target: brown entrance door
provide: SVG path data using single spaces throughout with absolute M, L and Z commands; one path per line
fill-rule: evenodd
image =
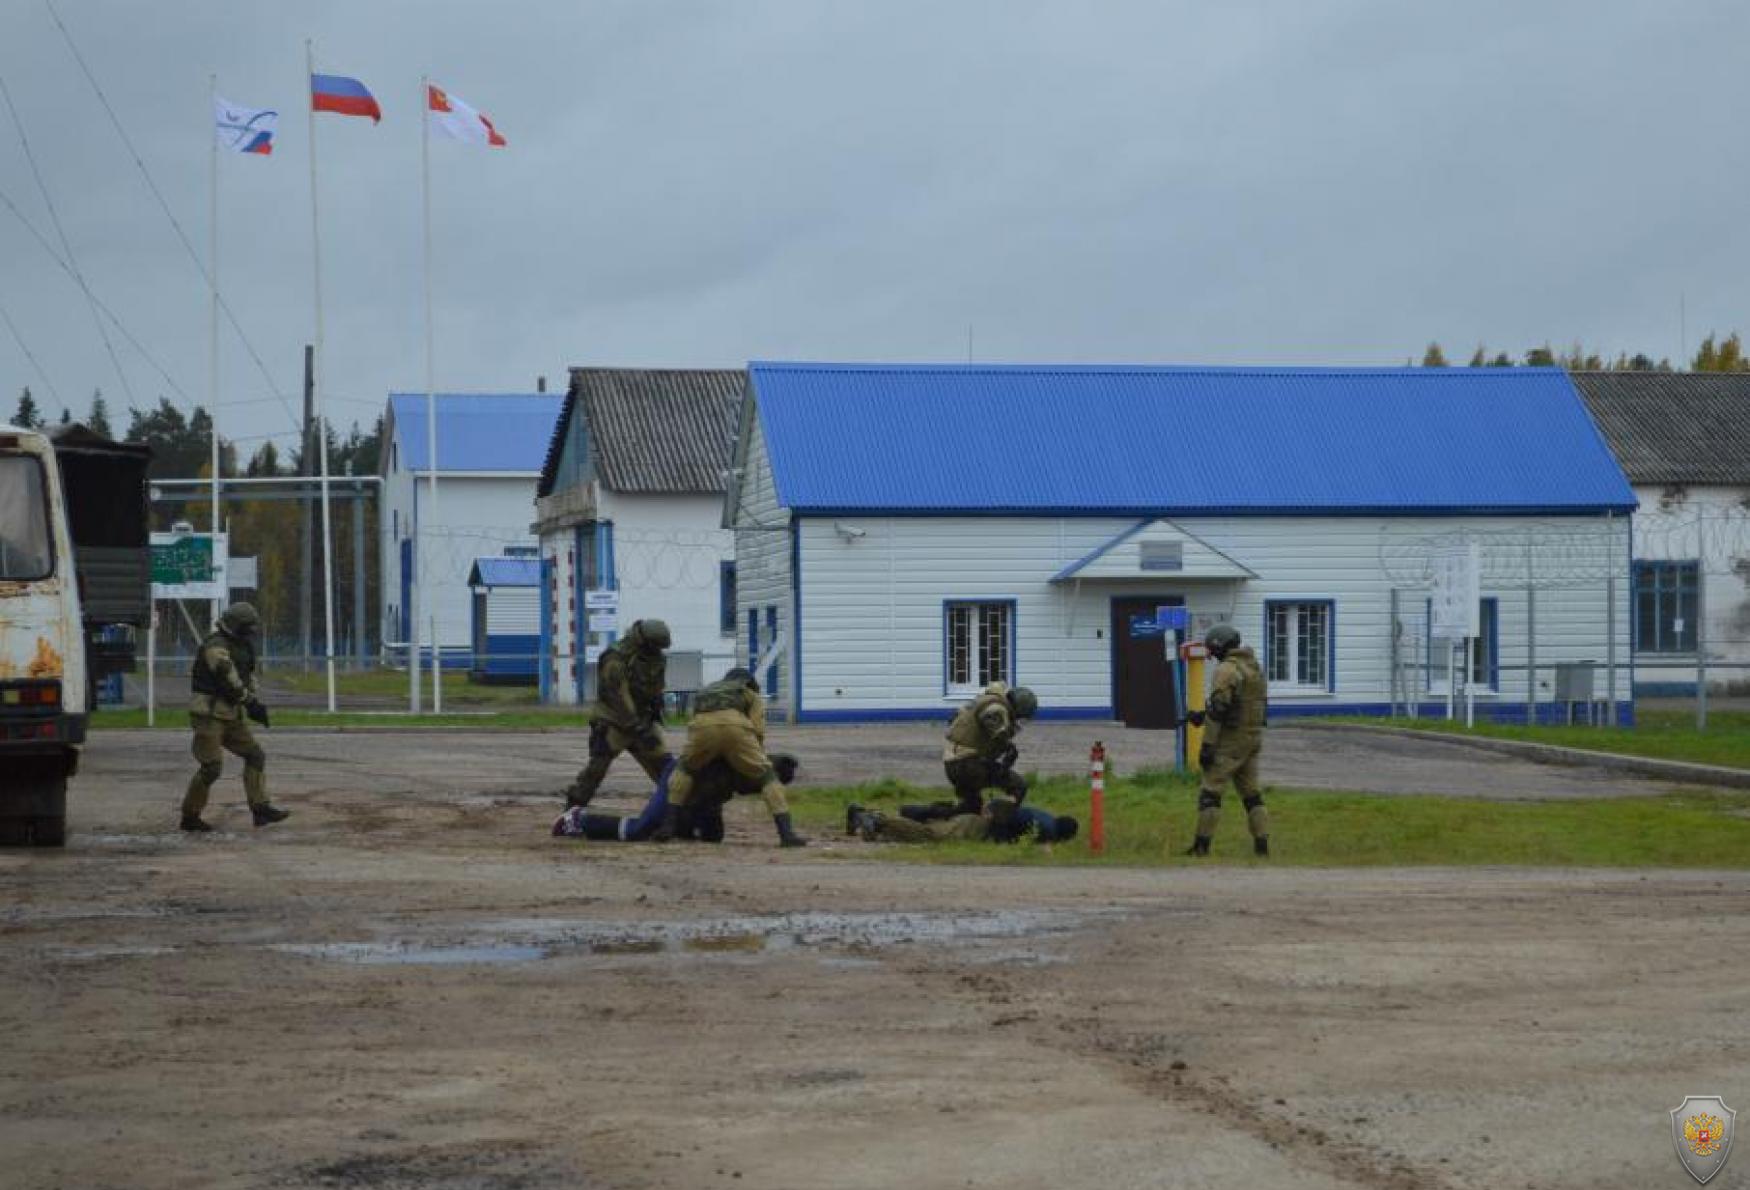
M 1156 626 L 1156 609 L 1161 606 L 1184 604 L 1182 596 L 1138 596 L 1111 599 L 1111 634 L 1115 717 L 1131 728 L 1171 729 L 1178 726 L 1177 709 L 1176 671 L 1170 659 L 1176 649 L 1178 633 Z

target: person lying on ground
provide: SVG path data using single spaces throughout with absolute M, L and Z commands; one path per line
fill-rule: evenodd
M 1074 838 L 1080 828 L 1077 819 L 1067 815 L 1055 815 L 1035 807 L 1020 805 L 1007 796 L 993 796 L 977 814 L 961 814 L 945 819 L 921 822 L 899 815 L 892 816 L 853 804 L 847 808 L 846 822 L 847 834 L 859 834 L 864 840 L 910 843 L 932 843 L 950 841 L 1013 843 L 1030 836 L 1038 843 L 1067 841 Z
M 678 763 L 672 756 L 657 780 L 657 786 L 637 815 L 623 816 L 589 813 L 585 807 L 571 806 L 553 823 L 552 834 L 601 841 L 644 841 L 652 838 L 667 814 L 669 785 Z M 722 759 L 712 761 L 694 781 L 693 795 L 677 820 L 674 837 L 716 843 L 724 839 L 723 808 L 733 796 L 760 794 L 764 785 L 760 780 L 740 776 Z M 771 756 L 771 764 L 780 781 L 787 785 L 793 781 L 800 763 L 795 756 L 781 753 Z

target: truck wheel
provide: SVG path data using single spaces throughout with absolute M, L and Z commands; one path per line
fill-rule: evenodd
M 27 776 L 17 793 L 0 807 L 0 846 L 26 846 L 59 847 L 64 845 L 66 833 L 65 825 L 67 780 L 58 760 L 51 766 L 40 766 Z
M 38 817 L 31 820 L 32 843 L 38 847 L 61 847 L 65 845 L 66 833 L 66 821 L 63 815 L 55 817 Z

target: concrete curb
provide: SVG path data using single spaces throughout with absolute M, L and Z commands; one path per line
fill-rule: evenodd
M 1302 722 L 1293 725 L 1296 729 L 1382 735 L 1437 741 L 1531 760 L 1540 763 L 1593 768 L 1689 784 L 1750 789 L 1750 770 L 1605 752 L 1532 742 L 1365 724 L 1317 723 Z

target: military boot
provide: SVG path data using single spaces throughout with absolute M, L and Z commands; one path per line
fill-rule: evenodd
M 858 833 L 858 821 L 865 812 L 863 807 L 853 802 L 846 808 L 845 827 L 845 834 L 852 837 Z
M 1254 839 L 1254 852 L 1256 856 L 1263 857 L 1268 857 L 1270 853 L 1268 836 L 1259 836 Z
M 786 848 L 803 847 L 808 844 L 808 840 L 794 831 L 790 812 L 773 815 L 773 820 L 780 838 L 780 846 Z
M 1206 835 L 1196 835 L 1192 845 L 1185 854 L 1194 857 L 1207 857 L 1210 853 L 1211 837 Z
M 182 831 L 194 833 L 209 833 L 215 829 L 197 814 L 185 814 L 181 815 L 180 827 Z
M 290 816 L 290 812 L 282 809 L 277 808 L 268 803 L 261 803 L 250 806 L 255 827 L 259 827 L 273 824 L 284 820 Z

